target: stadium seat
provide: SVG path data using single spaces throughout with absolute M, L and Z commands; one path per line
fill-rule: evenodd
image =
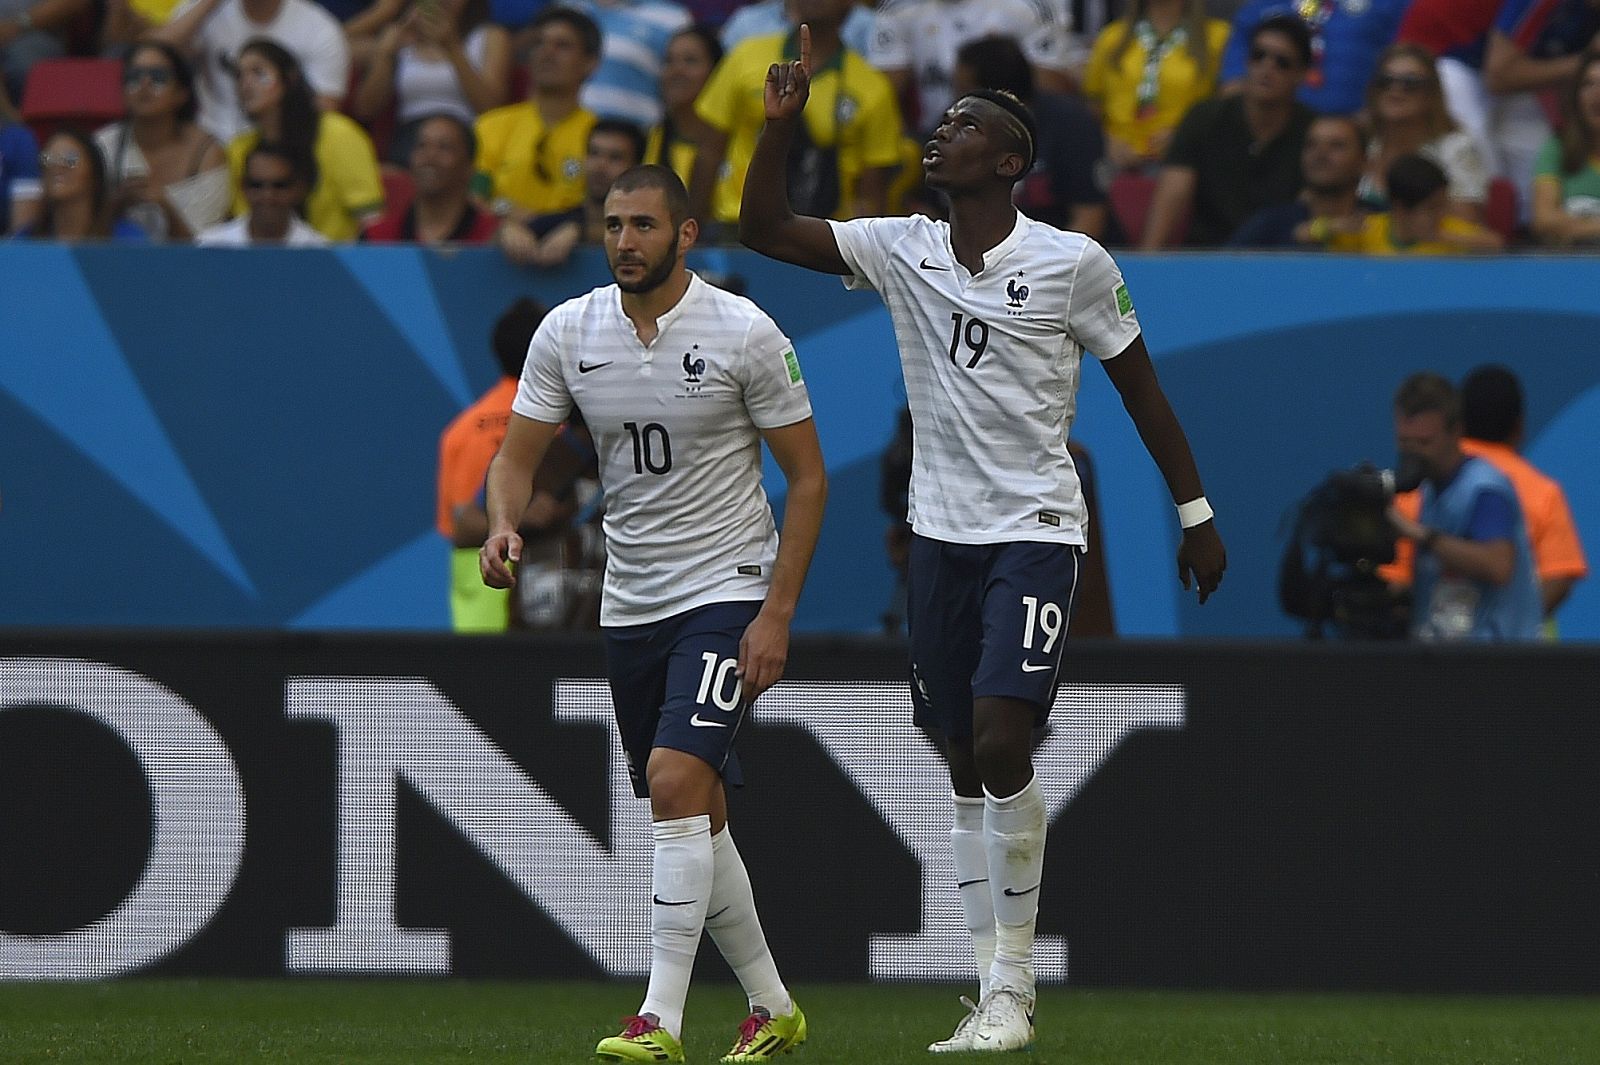
M 90 131 L 123 117 L 122 64 L 119 60 L 98 58 L 60 58 L 41 60 L 33 65 L 27 77 L 20 113 L 41 143 L 58 128 L 69 125 L 80 126 Z
M 1133 171 L 1121 171 L 1113 179 L 1109 189 L 1110 204 L 1129 246 L 1137 246 L 1142 238 L 1157 184 L 1156 177 Z M 1187 216 L 1179 220 L 1168 243 L 1174 246 L 1182 245 L 1187 232 L 1189 220 Z
M 386 211 L 409 205 L 415 194 L 414 182 L 408 172 L 385 166 L 380 173 L 384 189 Z
M 1518 206 L 1515 185 L 1507 179 L 1497 177 L 1489 184 L 1484 216 L 1485 225 L 1498 233 L 1510 244 L 1516 239 L 1518 228 Z

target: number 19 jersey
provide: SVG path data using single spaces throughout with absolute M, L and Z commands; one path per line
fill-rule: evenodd
M 1084 545 L 1088 518 L 1077 473 L 1065 445 L 1074 416 L 1082 353 L 1087 350 L 1103 360 L 1118 356 L 1141 332 L 1122 275 L 1109 254 L 1091 238 L 1035 222 L 1019 212 L 1012 232 L 984 256 L 983 269 L 975 276 L 955 260 L 946 223 L 919 216 L 830 221 L 840 254 L 852 271 L 845 287 L 877 289 L 891 312 L 913 423 L 913 455 L 909 515 L 914 530 L 922 536 L 965 545 L 1033 540 Z
M 745 298 L 726 293 L 693 276 L 680 302 L 657 320 L 658 336 L 645 346 L 622 308 L 618 286 L 605 286 L 559 305 L 546 317 L 532 339 L 512 410 L 547 424 L 563 421 L 577 405 L 596 443 L 606 503 L 604 530 L 608 549 L 600 621 L 606 627 L 653 623 L 710 603 L 763 600 L 777 553 L 776 527 L 762 484 L 760 431 L 799 423 L 811 417 L 810 402 L 791 343 L 766 314 Z

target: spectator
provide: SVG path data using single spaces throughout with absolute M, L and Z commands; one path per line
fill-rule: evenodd
M 1033 66 L 1041 90 L 1068 91 L 1076 88 L 1067 69 L 1066 29 L 1048 0 L 899 0 L 880 9 L 867 55 L 873 66 L 888 75 L 897 100 L 912 101 L 917 109 L 906 125 L 922 134 L 930 133 L 954 98 L 952 89 L 957 51 L 967 41 L 994 34 L 1016 37 Z M 797 10 L 805 7 L 803 0 L 796 0 Z
M 1206 18 L 1203 0 L 1132 0 L 1126 16 L 1106 27 L 1096 38 L 1085 75 L 1084 94 L 1105 129 L 1109 159 L 1118 169 L 1143 168 L 1156 164 L 1165 153 L 1173 133 L 1190 107 L 1214 94 L 1230 27 L 1224 20 Z
M 509 591 L 487 588 L 480 577 L 477 556 L 488 526 L 479 500 L 489 463 L 504 439 L 528 344 L 547 310 L 538 302 L 523 297 L 512 304 L 495 323 L 491 344 L 502 374 L 497 383 L 451 421 L 440 437 L 436 521 L 439 533 L 452 543 L 450 603 L 453 628 L 458 632 L 489 632 L 505 630 L 509 615 Z M 549 492 L 539 491 L 525 514 L 523 525 L 542 528 L 565 516 Z
M 111 241 L 127 243 L 145 243 L 144 232 L 131 223 L 113 218 L 110 202 L 110 191 L 103 158 L 92 137 L 83 131 L 69 128 L 57 131 L 47 139 L 39 158 L 42 175 L 42 205 L 36 219 L 15 232 L 18 238 L 65 241 Z
M 99 28 L 101 53 L 107 55 L 122 55 L 133 45 L 147 38 L 153 31 L 167 23 L 183 0 L 104 0 L 104 15 Z
M 1403 39 L 1432 47 L 1441 55 L 1440 72 L 1449 109 L 1462 128 L 1474 136 L 1492 175 L 1509 179 L 1516 188 L 1524 221 L 1531 214 L 1532 184 L 1537 157 L 1551 130 L 1538 93 L 1560 87 L 1576 74 L 1582 53 L 1600 30 L 1600 0 L 1416 0 L 1402 28 Z
M 1254 215 L 1227 242 L 1232 247 L 1282 248 L 1311 245 L 1322 246 L 1337 238 L 1353 243 L 1365 220 L 1357 192 L 1366 163 L 1365 131 L 1353 117 L 1328 115 L 1314 119 L 1307 132 L 1302 156 L 1303 188 L 1294 202 L 1268 207 Z
M 853 0 L 795 0 L 794 11 L 810 28 L 812 67 L 810 98 L 789 164 L 790 194 L 795 212 L 842 219 L 884 213 L 891 174 L 902 163 L 900 114 L 891 81 L 843 43 L 839 33 Z M 738 221 L 745 173 L 764 120 L 762 90 L 769 65 L 798 56 L 798 32 L 749 39 L 728 53 L 713 73 L 695 107 L 708 128 L 697 156 L 690 188 L 692 217 L 731 226 Z
M 1353 240 L 1331 233 L 1328 245 L 1334 250 L 1362 252 L 1377 255 L 1456 255 L 1503 250 L 1504 243 L 1499 234 L 1450 213 L 1450 190 L 1447 176 L 1439 164 L 1417 154 L 1396 159 L 1386 174 L 1390 211 L 1368 215 Z
M 1516 640 L 1537 638 L 1541 616 L 1539 593 L 1522 512 L 1510 481 L 1487 461 L 1469 456 L 1461 450 L 1461 403 L 1454 386 L 1437 374 L 1421 373 L 1407 379 L 1396 394 L 1394 408 L 1397 443 L 1401 454 L 1417 460 L 1424 470 L 1419 521 L 1408 517 L 1392 506 L 1389 519 L 1399 535 L 1410 541 L 1416 554 L 1411 634 L 1424 640 Z
M 1240 92 L 1197 103 L 1180 123 L 1165 158 L 1140 246 L 1148 251 L 1167 247 L 1184 216 L 1191 216 L 1187 243 L 1199 246 L 1220 245 L 1257 211 L 1293 200 L 1302 188 L 1300 165 L 1305 133 L 1314 114 L 1294 97 L 1311 61 L 1311 39 L 1305 24 L 1295 17 L 1271 16 L 1249 32 L 1249 74 Z
M 123 67 L 123 94 L 127 120 L 103 127 L 96 135 L 113 187 L 113 212 L 139 226 L 153 241 L 190 241 L 203 229 L 225 218 L 230 204 L 230 180 L 224 148 L 198 125 L 193 71 L 185 58 L 172 45 L 151 41 L 134 46 Z
M 20 100 L 29 70 L 40 60 L 66 55 L 66 34 L 73 22 L 93 8 L 90 0 L 0 0 L 0 73 L 11 96 Z
M 33 135 L 14 110 L 2 79 L 0 79 L 0 235 L 10 234 L 29 225 L 37 215 L 41 191 L 38 147 Z
M 510 76 L 511 38 L 505 28 L 488 23 L 488 0 L 420 0 L 381 31 L 354 98 L 354 114 L 370 124 L 393 109 L 399 126 L 389 146 L 389 160 L 407 166 L 420 124 L 430 116 L 448 113 L 470 124 L 481 114 L 506 104 Z
M 1299 16 L 1304 20 L 1311 34 L 1311 60 L 1300 88 L 1300 101 L 1320 113 L 1355 114 L 1363 108 L 1365 92 L 1383 50 L 1394 41 L 1409 0 L 1249 0 L 1236 12 L 1231 41 L 1224 55 L 1221 78 L 1230 91 L 1241 87 L 1248 73 L 1245 33 L 1269 15 Z
M 695 154 L 705 135 L 705 123 L 695 112 L 695 102 L 724 53 L 716 34 L 703 25 L 695 25 L 678 32 L 668 43 L 660 84 L 660 91 L 664 112 L 662 123 L 650 131 L 644 161 L 666 166 L 675 171 L 687 186 L 691 180 Z
M 1591 47 L 1584 55 L 1576 75 L 1563 97 L 1564 122 L 1560 134 L 1547 142 L 1539 157 L 1533 191 L 1533 230 L 1542 243 L 1554 246 L 1600 243 L 1600 48 Z
M 756 0 L 739 8 L 724 24 L 721 31 L 721 43 L 724 50 L 731 50 L 750 38 L 788 33 L 798 28 L 799 20 L 795 14 L 794 0 Z M 876 19 L 870 2 L 857 2 L 852 5 L 839 34 L 849 48 L 864 56 L 869 54 Z M 883 7 L 895 0 L 883 0 Z
M 198 74 L 199 124 L 222 144 L 229 144 L 249 126 L 239 98 L 238 66 L 245 46 L 257 39 L 269 40 L 294 57 L 318 106 L 334 112 L 341 106 L 349 85 L 349 52 L 341 26 L 335 18 L 311 0 L 187 0 L 166 23 L 149 36 L 176 46 L 193 56 Z
M 989 36 L 965 43 L 958 52 L 954 88 L 957 97 L 979 88 L 998 89 L 1014 94 L 1031 108 L 1039 130 L 1035 164 L 1013 193 L 1017 204 L 1029 216 L 1058 228 L 1081 232 L 1103 241 L 1109 215 L 1106 192 L 1102 181 L 1105 141 L 1098 124 L 1077 96 L 1051 92 L 1035 93 L 1032 69 L 1019 44 L 1011 37 Z
M 657 88 L 667 44 L 675 33 L 693 23 L 688 10 L 673 0 L 562 0 L 567 6 L 583 12 L 595 21 L 602 33 L 600 65 L 584 86 L 580 103 L 598 116 L 624 120 L 648 130 L 662 120 L 662 105 Z
M 441 114 L 420 120 L 409 159 L 409 171 L 415 192 L 409 203 L 390 203 L 384 216 L 364 229 L 362 240 L 374 243 L 412 242 L 433 245 L 445 243 L 481 244 L 492 240 L 499 225 L 494 215 L 477 207 L 469 197 L 477 144 L 471 125 L 453 114 Z
M 1400 43 L 1386 49 L 1367 92 L 1367 109 L 1372 135 L 1369 147 L 1369 165 L 1360 189 L 1363 202 L 1378 211 L 1388 205 L 1384 177 L 1390 165 L 1401 156 L 1417 154 L 1436 162 L 1449 178 L 1450 213 L 1470 221 L 1482 222 L 1490 177 L 1474 137 L 1458 128 L 1448 112 L 1434 57 L 1416 45 Z
M 496 214 L 519 221 L 532 215 L 549 214 L 579 206 L 584 198 L 583 163 L 588 134 L 597 118 L 578 103 L 582 86 L 600 63 L 601 35 L 594 21 L 579 12 L 554 6 L 540 13 L 529 28 L 534 44 L 529 60 L 530 92 L 528 100 L 493 110 L 478 119 L 477 191 L 495 205 Z
M 318 110 L 297 60 L 286 50 L 270 40 L 256 39 L 245 45 L 239 58 L 239 97 L 254 127 L 232 140 L 227 151 L 236 182 L 242 178 L 246 156 L 259 142 L 271 141 L 315 164 L 300 168 L 315 175 L 305 204 L 306 220 L 331 241 L 355 240 L 364 222 L 382 213 L 384 194 L 373 144 L 358 124 L 339 112 Z M 241 194 L 235 198 L 235 213 L 242 213 L 246 204 Z
M 278 144 L 264 143 L 251 147 L 244 161 L 242 186 L 247 212 L 229 222 L 210 227 L 200 233 L 196 243 L 202 246 L 239 247 L 254 245 L 281 245 L 291 247 L 312 247 L 328 245 L 328 238 L 299 217 L 310 191 L 317 183 L 315 163 L 299 152 Z
M 645 147 L 645 135 L 636 127 L 620 120 L 602 119 L 594 125 L 587 141 L 584 172 L 585 199 L 580 208 L 552 215 L 535 217 L 524 224 L 508 223 L 500 233 L 500 241 L 508 259 L 518 264 L 549 268 L 565 263 L 579 242 L 601 244 L 605 236 L 604 200 L 614 181 L 624 172 L 640 163 Z

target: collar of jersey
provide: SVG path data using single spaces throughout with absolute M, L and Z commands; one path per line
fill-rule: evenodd
M 984 253 L 980 272 L 986 274 L 1020 244 L 1027 231 L 1028 218 L 1018 209 L 1013 229 L 1002 241 Z M 946 222 L 943 233 L 944 241 L 954 264 L 960 265 L 953 248 L 948 224 Z
M 651 345 L 644 346 L 647 352 L 651 351 L 665 332 L 698 296 L 701 286 L 705 284 L 694 271 L 688 271 L 690 280 L 684 294 L 676 304 L 656 319 L 657 336 Z M 621 305 L 621 286 L 614 286 L 616 296 L 613 305 L 614 311 L 628 332 L 636 336 L 632 323 Z

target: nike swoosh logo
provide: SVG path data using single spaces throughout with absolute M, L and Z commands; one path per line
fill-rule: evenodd
M 726 728 L 729 726 L 725 723 L 702 719 L 698 713 L 691 717 L 690 724 L 696 727 L 709 727 Z
M 580 360 L 579 367 L 578 367 L 580 374 L 586 374 L 595 370 L 611 365 L 612 361 L 597 363 L 587 363 Z
M 1035 672 L 1047 670 L 1053 667 L 1049 664 L 1036 664 L 1029 661 L 1023 661 L 1021 668 L 1024 672 Z
M 658 895 L 653 895 L 653 903 L 657 905 L 668 906 L 679 906 L 692 904 L 698 900 L 669 901 L 660 899 Z
M 976 879 L 958 882 L 958 889 L 975 884 L 986 882 L 988 878 L 980 878 Z
M 1032 887 L 1021 891 L 1016 891 L 1008 887 L 1004 889 L 1003 894 L 1009 897 L 1022 897 L 1037 890 L 1041 885 L 1037 884 Z
M 948 272 L 950 268 L 947 266 L 943 266 L 930 263 L 927 257 L 924 257 L 919 265 L 921 269 L 933 271 L 944 271 Z

